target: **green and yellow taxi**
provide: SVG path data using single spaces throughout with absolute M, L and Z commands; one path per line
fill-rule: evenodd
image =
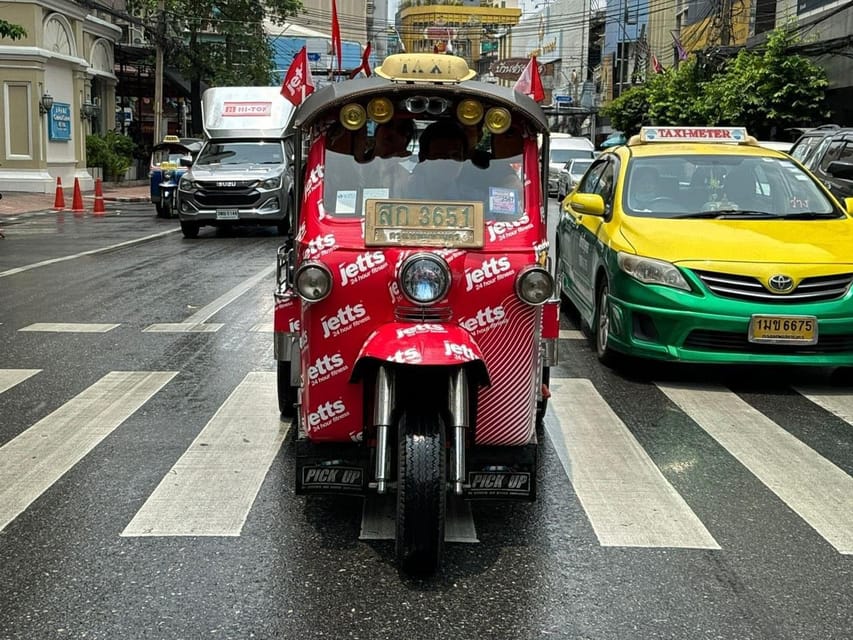
M 625 144 L 603 152 L 564 201 L 557 231 L 557 277 L 562 296 L 573 304 L 589 329 L 599 360 L 612 362 L 617 353 L 652 359 L 701 363 L 748 363 L 853 366 L 853 197 L 839 203 L 808 171 L 786 154 L 761 147 L 742 127 L 646 127 Z

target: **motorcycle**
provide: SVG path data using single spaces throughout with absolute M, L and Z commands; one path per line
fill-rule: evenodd
M 511 89 L 475 81 L 464 59 L 449 55 L 397 54 L 387 58 L 372 77 L 341 82 L 312 93 L 295 114 L 296 148 L 307 150 L 297 161 L 298 189 L 294 237 L 278 250 L 274 321 L 279 410 L 293 420 L 296 494 L 337 494 L 370 499 L 386 497 L 395 501 L 395 555 L 401 572 L 430 575 L 440 568 L 450 500 L 536 500 L 538 441 L 548 395 L 549 368 L 556 363 L 559 310 L 548 254 L 546 218 L 548 135 L 547 117 L 535 102 Z M 420 133 L 401 150 L 385 151 L 379 140 L 393 123 L 398 132 Z
M 156 209 L 157 217 L 170 218 L 177 216 L 177 186 L 182 175 L 186 172 L 187 168 L 181 161 L 194 160 L 201 148 L 201 140 L 193 138 L 186 138 L 182 139 L 174 135 L 167 135 L 162 142 L 154 146 L 152 150 L 149 175 L 150 183 L 150 198 Z

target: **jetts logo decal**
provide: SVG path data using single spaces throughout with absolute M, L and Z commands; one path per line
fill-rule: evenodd
M 408 348 L 404 350 L 399 350 L 387 358 L 387 361 L 392 362 L 406 364 L 418 364 L 422 362 L 422 354 L 415 348 Z
M 480 268 L 470 269 L 466 270 L 465 274 L 466 286 L 466 291 L 480 290 L 497 281 L 510 276 L 514 273 L 509 259 L 505 256 L 500 258 L 489 258 L 482 263 Z
M 468 345 L 464 344 L 452 343 L 445 340 L 444 343 L 444 355 L 452 358 L 458 361 L 467 362 L 479 359 L 477 355 Z
M 504 307 L 500 306 L 492 307 L 490 306 L 479 310 L 473 317 L 459 319 L 459 324 L 468 331 L 475 334 L 484 332 L 484 331 L 507 323 L 508 321 Z
M 370 318 L 363 304 L 360 303 L 353 306 L 349 305 L 339 309 L 336 314 L 329 316 L 322 316 L 321 321 L 323 332 L 323 337 L 338 336 L 370 320 Z
M 326 381 L 335 376 L 348 370 L 348 366 L 346 365 L 342 356 L 339 352 L 332 355 L 327 354 L 317 358 L 313 365 L 309 365 L 307 369 L 308 377 L 312 384 L 321 383 Z
M 346 286 L 352 284 L 362 281 L 386 268 L 387 262 L 383 253 L 379 251 L 361 253 L 353 262 L 339 264 L 339 270 L 342 286 Z
M 363 483 L 363 470 L 358 467 L 338 467 L 316 466 L 307 466 L 302 468 L 302 487 L 306 490 L 360 491 Z
M 303 258 L 307 260 L 317 258 L 327 254 L 335 247 L 336 240 L 334 235 L 330 233 L 323 235 L 319 235 L 307 242 L 307 247 L 303 252 Z
M 398 339 L 410 338 L 420 334 L 431 333 L 448 333 L 444 325 L 424 323 L 425 324 L 418 324 L 404 328 L 398 329 L 396 333 Z
M 528 216 L 524 215 L 515 221 L 509 222 L 493 222 L 487 223 L 488 238 L 490 242 L 502 241 L 512 237 L 521 232 L 531 229 L 533 226 Z
M 312 412 L 307 415 L 307 422 L 310 427 L 318 429 L 322 429 L 327 427 L 331 424 L 347 417 L 350 413 L 346 406 L 342 400 L 337 400 L 333 402 L 331 400 L 321 404 Z
M 472 496 L 526 496 L 530 494 L 531 490 L 530 473 L 524 472 L 477 472 L 469 471 L 468 476 L 468 494 Z

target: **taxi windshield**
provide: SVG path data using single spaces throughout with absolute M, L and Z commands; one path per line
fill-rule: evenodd
M 411 120 L 368 126 L 357 132 L 344 131 L 334 124 L 326 134 L 324 185 L 324 209 L 327 214 L 338 217 L 362 217 L 367 199 L 384 199 L 432 202 L 483 202 L 485 219 L 512 221 L 524 214 L 524 195 L 522 173 L 524 140 L 521 130 L 514 127 L 502 134 L 492 134 L 479 127 L 464 128 L 453 120 Z
M 777 218 L 842 217 L 841 213 L 808 175 L 789 159 L 764 156 L 732 155 L 694 155 L 635 157 L 628 167 L 623 195 L 623 207 L 628 215 L 665 218 L 739 218 L 752 217 Z

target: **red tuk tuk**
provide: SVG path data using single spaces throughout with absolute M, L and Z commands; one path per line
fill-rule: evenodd
M 547 398 L 547 371 L 555 361 L 559 310 L 550 269 L 546 229 L 548 130 L 543 110 L 528 97 L 507 88 L 476 81 L 464 60 L 451 55 L 399 54 L 388 57 L 372 77 L 335 83 L 309 96 L 296 113 L 297 146 L 306 152 L 297 160 L 298 192 L 294 240 L 279 249 L 275 314 L 275 350 L 280 411 L 294 417 L 297 494 L 396 494 L 396 557 L 402 571 L 429 574 L 438 568 L 442 552 L 447 499 L 536 499 L 537 429 Z

